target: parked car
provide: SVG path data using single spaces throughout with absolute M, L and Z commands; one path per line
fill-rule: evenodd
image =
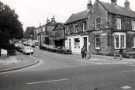
M 25 46 L 21 43 L 15 43 L 15 46 L 16 50 L 21 52 L 21 49 Z
M 130 58 L 135 58 L 135 51 L 125 51 L 123 55 L 123 57 Z
M 22 46 L 24 47 L 20 50 L 25 54 L 33 54 L 34 52 L 33 48 L 29 46 Z

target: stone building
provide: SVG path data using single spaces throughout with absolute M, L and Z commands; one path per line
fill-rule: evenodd
M 125 50 L 131 51 L 135 49 L 135 12 L 130 9 L 130 2 L 127 0 L 125 0 L 124 5 L 124 7 L 122 7 L 117 4 L 117 0 L 111 0 L 111 3 L 101 2 L 103 1 L 96 0 L 94 4 L 93 5 L 91 4 L 89 8 L 88 19 L 88 29 L 90 33 L 89 35 L 89 39 L 91 44 L 91 46 L 90 50 L 95 54 L 105 54 L 103 55 L 113 54 L 115 50 L 118 50 L 123 49 L 123 51 L 127 51 Z

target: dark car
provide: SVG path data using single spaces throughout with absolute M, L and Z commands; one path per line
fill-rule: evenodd
M 123 53 L 123 57 L 128 58 L 135 58 L 135 51 L 126 51 Z

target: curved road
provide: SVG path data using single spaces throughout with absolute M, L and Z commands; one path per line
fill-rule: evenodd
M 135 90 L 135 66 L 123 65 L 97 65 L 87 64 L 80 62 L 80 58 L 76 55 L 65 55 L 52 53 L 45 51 L 39 50 L 35 50 L 35 55 L 34 53 L 33 59 L 38 59 L 41 61 L 40 64 L 24 69 L 11 72 L 4 73 L 0 73 L 0 90 Z

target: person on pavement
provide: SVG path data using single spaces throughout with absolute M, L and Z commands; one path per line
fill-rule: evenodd
M 82 59 L 86 59 L 87 53 L 87 51 L 84 45 L 81 50 L 81 53 Z

